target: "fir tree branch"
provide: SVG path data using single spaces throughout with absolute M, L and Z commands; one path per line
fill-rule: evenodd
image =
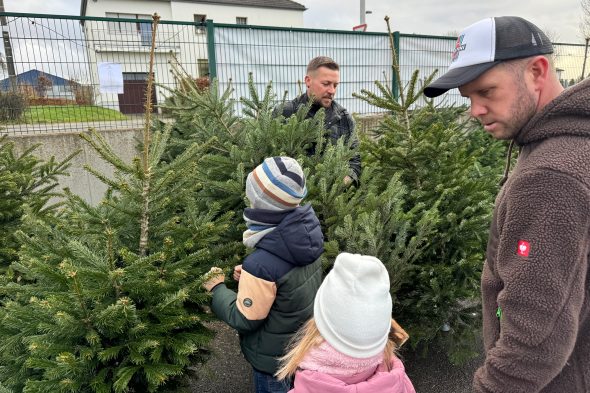
M 117 155 L 106 141 L 102 135 L 98 133 L 94 128 L 90 128 L 88 133 L 81 133 L 80 137 L 90 144 L 99 155 L 106 161 L 112 165 L 117 169 L 125 173 L 133 173 L 133 168 L 129 165 L 125 164 Z
M 387 27 L 390 44 L 390 46 L 392 53 L 392 68 L 396 74 L 397 80 L 400 85 L 399 94 L 401 102 L 402 112 L 405 119 L 406 128 L 409 135 L 411 135 L 411 129 L 408 111 L 408 109 L 405 104 L 405 95 L 404 90 L 401 86 L 401 73 L 399 63 L 397 57 L 397 52 L 395 48 L 394 43 L 393 34 L 392 34 L 388 15 L 383 19 L 385 19 Z
M 115 253 L 113 243 L 114 245 L 114 230 L 109 226 L 105 227 L 105 232 L 107 244 L 107 254 L 106 256 L 108 260 L 109 268 L 111 274 L 112 280 L 112 284 L 116 294 L 116 298 L 119 298 L 121 294 L 121 287 L 117 279 L 118 275 L 114 272 L 116 268 L 115 263 Z
M 149 160 L 151 114 L 152 108 L 152 97 L 153 81 L 154 77 L 153 73 L 156 41 L 156 32 L 160 17 L 156 12 L 152 17 L 152 30 L 149 71 L 148 78 L 148 83 L 146 91 L 145 119 L 143 149 L 143 171 L 144 177 L 141 197 L 142 201 L 142 212 L 140 220 L 140 229 L 139 252 L 141 256 L 145 256 L 147 252 L 149 231 L 149 200 L 150 194 L 151 166 Z

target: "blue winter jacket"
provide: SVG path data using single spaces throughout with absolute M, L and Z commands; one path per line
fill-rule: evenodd
M 256 245 L 254 251 L 244 260 L 237 294 L 222 284 L 214 288 L 213 295 L 212 309 L 217 316 L 239 332 L 241 348 L 245 357 L 255 369 L 271 374 L 275 373 L 278 367 L 277 358 L 281 356 L 292 334 L 312 316 L 315 295 L 321 283 L 322 270 L 319 258 L 323 251 L 323 236 L 318 218 L 310 205 L 295 208 L 287 214 L 274 230 L 261 239 Z

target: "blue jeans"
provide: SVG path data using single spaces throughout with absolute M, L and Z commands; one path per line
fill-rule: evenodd
M 254 377 L 254 384 L 256 393 L 287 393 L 291 388 L 291 384 L 289 380 L 279 381 L 272 375 L 253 369 Z

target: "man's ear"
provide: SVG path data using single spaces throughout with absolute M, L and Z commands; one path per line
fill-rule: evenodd
M 537 88 L 542 88 L 547 82 L 550 76 L 551 70 L 551 66 L 549 60 L 545 56 L 539 55 L 531 59 L 527 66 L 527 73 L 529 77 L 532 84 Z
M 305 84 L 307 88 L 309 88 L 311 84 L 311 77 L 308 75 L 306 75 L 304 79 Z

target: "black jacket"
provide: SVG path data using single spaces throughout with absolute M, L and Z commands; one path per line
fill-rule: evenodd
M 333 100 L 331 107 L 326 109 L 325 116 L 325 122 L 324 127 L 329 133 L 329 137 L 334 143 L 343 136 L 346 143 L 350 142 L 351 149 L 357 149 L 359 144 L 355 131 L 355 124 L 353 119 L 346 109 Z M 283 108 L 282 114 L 286 119 L 296 113 L 300 106 L 307 104 L 309 99 L 306 93 L 290 101 L 286 102 Z M 357 183 L 360 176 L 361 170 L 361 164 L 360 155 L 356 154 L 349 162 L 350 171 L 350 175 Z M 321 107 L 319 104 L 313 104 L 307 116 L 309 118 L 313 117 Z

